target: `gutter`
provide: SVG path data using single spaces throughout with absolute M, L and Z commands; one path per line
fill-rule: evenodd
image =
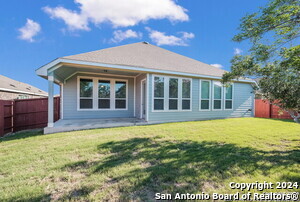
M 0 91 L 10 92 L 21 93 L 25 94 L 34 95 L 48 97 L 48 94 L 44 94 L 34 93 L 23 91 L 10 89 L 4 88 L 0 88 Z

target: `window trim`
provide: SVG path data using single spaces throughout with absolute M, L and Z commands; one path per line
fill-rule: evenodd
M 233 97 L 234 99 L 234 83 L 230 84 L 232 85 L 232 98 L 230 99 L 226 99 L 226 87 L 224 87 L 224 94 L 223 97 L 224 95 L 223 103 L 224 107 L 224 110 L 231 111 L 229 110 L 233 110 L 234 101 Z M 226 109 L 226 102 L 227 100 L 232 101 L 232 105 L 230 109 Z
M 128 91 L 129 93 L 128 79 L 120 79 L 108 77 L 99 77 L 81 76 L 77 76 L 77 111 L 121 111 L 128 110 L 128 98 L 129 96 Z M 93 98 L 92 96 L 93 102 L 93 108 L 89 109 L 81 109 L 80 106 L 80 79 L 92 79 L 93 83 Z M 110 105 L 111 105 L 109 109 L 99 109 L 98 106 L 98 99 L 99 101 L 98 92 L 98 81 L 100 80 L 110 80 L 111 84 L 111 88 L 110 90 L 111 94 L 110 99 Z M 126 108 L 122 109 L 118 108 L 115 108 L 115 82 L 117 81 L 121 81 L 126 82 Z
M 84 79 L 91 80 L 92 84 L 92 96 L 90 97 L 81 97 L 80 94 L 80 78 L 78 81 L 78 107 L 83 110 L 90 110 L 94 108 L 94 86 L 95 88 L 94 84 L 94 80 L 91 78 L 81 78 Z M 92 108 L 80 108 L 80 101 L 81 99 L 92 100 Z
M 181 100 L 179 102 L 181 111 L 192 111 L 192 79 L 190 78 L 182 78 L 179 80 L 180 84 L 179 86 L 181 87 L 180 90 L 180 94 L 179 92 L 180 98 L 177 98 Z M 183 98 L 182 95 L 183 91 L 182 84 L 183 83 L 182 80 L 190 80 L 190 98 Z M 190 109 L 182 109 L 182 101 L 184 100 L 189 100 L 190 102 Z
M 213 82 L 211 80 L 201 79 L 199 81 L 199 111 L 211 111 L 212 109 L 212 84 Z M 202 99 L 202 81 L 208 81 L 209 83 L 209 99 Z M 207 109 L 201 109 L 201 101 L 204 100 L 208 100 L 209 102 L 209 108 Z
M 151 81 L 152 89 L 152 101 L 151 112 L 185 112 L 192 111 L 192 100 L 193 96 L 192 91 L 192 85 L 193 79 L 191 78 L 182 77 L 170 76 L 162 75 L 152 74 L 152 79 L 151 77 L 152 83 Z M 174 99 L 178 99 L 178 109 L 174 110 L 169 110 L 169 79 L 171 78 L 178 79 L 178 98 L 174 98 Z M 154 95 L 154 83 L 155 77 L 164 77 L 164 97 L 162 98 L 155 98 Z M 182 80 L 185 79 L 190 80 L 190 98 L 182 98 Z M 162 110 L 155 110 L 154 107 L 154 99 L 163 99 L 164 101 L 164 109 Z M 183 99 L 190 100 L 190 109 L 184 110 L 186 109 L 182 109 L 182 101 Z
M 180 84 L 180 79 L 178 78 L 170 77 L 167 79 L 165 80 L 168 80 L 168 91 L 167 89 L 168 93 L 167 101 L 168 105 L 167 103 L 168 107 L 167 110 L 172 111 L 178 111 L 179 109 L 179 105 L 180 105 L 179 101 L 180 93 L 180 88 L 179 90 L 180 85 L 179 82 Z M 177 98 L 170 98 L 170 79 L 177 79 Z M 177 109 L 170 109 L 170 100 L 177 100 Z
M 152 91 L 153 91 L 152 98 L 153 98 L 152 109 L 154 111 L 163 111 L 166 107 L 166 103 L 165 98 L 166 98 L 166 94 L 169 93 L 169 90 L 164 89 L 166 88 L 166 81 L 167 79 L 163 76 L 153 76 L 153 80 Z M 155 86 L 155 77 L 164 77 L 163 80 L 163 85 L 164 83 L 163 87 L 164 85 L 163 97 L 157 97 L 153 96 L 156 94 L 154 94 Z M 161 100 L 163 100 L 163 107 L 164 109 L 162 110 L 155 110 L 154 107 L 155 104 L 154 103 L 156 99 Z
M 211 97 L 212 103 L 212 111 L 222 111 L 223 109 L 224 95 L 223 97 L 224 92 L 223 87 L 221 81 L 213 81 L 212 84 L 212 99 Z M 218 82 L 221 83 L 221 99 L 214 99 L 214 84 Z M 221 102 L 221 108 L 219 109 L 214 109 L 214 101 L 216 100 L 220 100 Z
M 111 108 L 100 108 L 99 107 L 99 100 L 109 100 L 110 106 L 111 107 L 112 105 L 112 99 L 111 90 L 112 84 L 111 82 L 113 82 L 109 79 L 105 80 L 110 82 L 109 85 L 110 83 L 110 94 L 109 98 L 99 98 L 99 82 L 100 80 L 105 81 L 104 79 L 98 79 L 97 82 L 97 93 L 98 91 L 97 101 L 98 105 L 97 108 L 102 110 L 109 109 Z

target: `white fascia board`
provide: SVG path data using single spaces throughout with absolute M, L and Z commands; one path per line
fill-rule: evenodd
M 196 74 L 179 72 L 164 70 L 159 70 L 140 67 L 127 66 L 121 65 L 108 64 L 95 62 L 90 62 L 77 60 L 73 60 L 61 58 L 59 58 L 47 64 L 36 70 L 36 73 L 40 76 L 47 76 L 47 74 L 55 70 L 61 66 L 62 65 L 57 65 L 60 63 L 64 63 L 84 65 L 91 66 L 104 67 L 118 69 L 141 71 L 145 72 L 154 73 L 185 76 L 189 77 L 193 77 L 204 78 L 221 80 L 222 78 L 223 77 L 204 75 Z M 234 81 L 240 82 L 251 83 L 255 83 L 255 81 L 253 80 L 235 79 Z

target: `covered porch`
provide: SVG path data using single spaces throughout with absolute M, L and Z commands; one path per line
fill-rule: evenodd
M 45 134 L 59 132 L 97 128 L 115 127 L 141 125 L 147 123 L 147 112 L 146 108 L 147 96 L 147 72 L 112 67 L 103 64 L 98 66 L 88 64 L 68 63 L 64 62 L 54 66 L 47 70 L 45 78 L 48 80 L 48 124 L 44 131 Z M 61 107 L 60 121 L 54 122 L 53 104 L 54 96 L 54 84 L 60 85 Z M 88 80 L 92 82 L 90 89 L 91 93 L 91 97 L 81 95 L 81 86 L 82 80 Z M 109 82 L 109 93 L 108 97 L 102 98 L 100 95 L 100 82 Z M 120 83 L 126 86 L 125 94 L 123 98 L 118 98 L 117 92 L 117 88 Z M 102 109 L 103 106 L 107 108 Z
M 83 130 L 101 128 L 123 127 L 135 126 L 140 125 L 145 125 L 149 124 L 145 120 L 136 118 L 114 118 L 110 119 L 73 119 L 65 120 L 61 119 L 54 123 L 52 127 L 48 127 L 44 128 L 44 134 L 73 131 L 78 130 Z

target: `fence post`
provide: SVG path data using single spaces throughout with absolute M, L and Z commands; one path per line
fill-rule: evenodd
M 0 100 L 0 136 L 3 136 L 4 134 L 4 101 Z
M 13 100 L 12 103 L 12 132 L 16 132 L 17 131 L 16 118 L 17 116 L 16 111 L 17 113 L 16 109 L 16 105 L 17 105 L 15 100 Z
M 273 104 L 269 103 L 269 118 L 272 118 L 272 105 Z

